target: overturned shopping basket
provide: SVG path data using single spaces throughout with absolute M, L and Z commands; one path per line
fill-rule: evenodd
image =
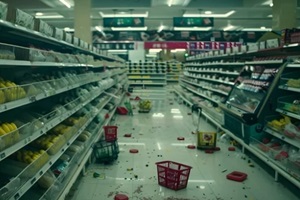
M 117 140 L 116 140 L 112 142 L 108 142 L 105 140 L 101 140 L 94 144 L 93 151 L 93 153 L 96 159 L 97 164 L 98 163 L 101 163 L 108 164 L 112 162 L 118 158 L 119 150 L 119 148 Z

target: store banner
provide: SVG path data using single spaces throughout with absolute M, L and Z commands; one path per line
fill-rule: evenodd
M 144 42 L 144 48 L 147 49 L 188 49 L 189 47 L 189 43 L 187 42 L 169 42 L 165 41 L 167 42 Z
M 192 17 L 174 17 L 173 20 L 173 26 L 176 27 L 213 27 L 214 25 L 214 18 L 210 18 Z
M 192 50 L 216 50 L 229 48 L 233 47 L 240 46 L 243 44 L 239 42 L 216 42 L 206 41 L 204 42 L 189 42 L 189 49 Z
M 98 49 L 103 50 L 134 50 L 135 48 L 135 43 L 133 42 L 125 42 L 119 41 L 121 42 L 115 41 L 117 42 L 95 42 L 94 44 Z
M 158 33 L 157 30 L 147 31 L 105 31 L 105 35 L 97 31 L 93 32 L 93 39 L 94 43 L 97 43 L 105 41 L 142 41 L 146 42 L 163 41 L 186 41 L 195 42 L 200 41 L 223 42 L 238 42 L 242 41 L 245 43 L 253 43 L 259 40 L 266 32 L 254 32 L 232 31 L 227 31 L 229 32 L 223 31 L 162 31 Z M 224 47 L 220 46 L 221 50 Z M 218 43 L 217 45 L 216 49 L 218 49 Z M 223 45 L 221 42 L 219 45 Z
M 103 18 L 103 26 L 106 27 L 144 27 L 144 18 L 140 17 L 122 17 L 120 18 Z

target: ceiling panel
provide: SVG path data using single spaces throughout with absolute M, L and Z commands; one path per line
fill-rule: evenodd
M 133 8 L 140 7 L 151 7 L 151 0 L 92 0 L 92 7 L 95 8 L 111 8 L 111 9 L 123 7 Z
M 49 8 L 49 6 L 39 0 L 1 0 L 1 1 L 6 3 L 16 8 L 23 9 L 34 9 L 45 8 Z
M 191 0 L 191 2 L 186 6 L 189 7 L 197 8 L 201 9 L 203 7 L 208 7 L 215 8 L 226 7 L 231 8 L 238 7 L 242 7 L 244 4 L 243 0 Z

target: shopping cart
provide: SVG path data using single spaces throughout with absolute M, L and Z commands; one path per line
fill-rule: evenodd
M 216 142 L 217 136 L 216 132 L 209 132 L 199 131 L 200 124 L 202 113 L 202 109 L 198 104 L 194 104 L 193 106 L 192 104 L 192 113 L 193 123 L 196 127 L 196 129 L 194 133 L 197 134 L 197 148 L 200 149 L 214 149 L 216 146 Z
M 93 149 L 93 153 L 96 159 L 97 164 L 98 163 L 101 163 L 108 164 L 112 162 L 118 158 L 119 150 L 119 148 L 117 140 L 115 140 L 112 142 L 108 142 L 105 140 L 101 140 L 94 144 Z
M 192 167 L 187 165 L 171 161 L 164 161 L 160 162 L 155 163 L 157 166 L 158 184 L 173 190 L 179 190 L 187 187 L 190 171 Z

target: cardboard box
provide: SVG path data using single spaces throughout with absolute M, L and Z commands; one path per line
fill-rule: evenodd
M 64 32 L 64 41 L 66 41 L 68 43 L 72 44 L 73 40 L 73 35 L 70 33 Z
M 247 46 L 246 45 L 242 45 L 241 48 L 241 52 L 247 52 Z
M 279 40 L 277 39 L 269 39 L 271 40 L 267 40 L 266 43 L 266 48 L 278 48 L 279 46 Z
M 233 48 L 229 47 L 227 48 L 226 49 L 226 54 L 231 54 L 232 53 L 232 49 Z
M 265 41 L 261 41 L 260 43 L 259 41 L 259 49 L 261 50 L 266 49 L 266 42 Z
M 64 31 L 61 29 L 55 27 L 54 30 L 54 38 L 56 38 L 58 40 L 63 40 L 64 38 Z
M 6 20 L 7 19 L 8 7 L 6 3 L 0 2 L 0 19 L 2 20 Z
M 16 60 L 34 61 L 42 61 L 42 62 L 46 61 L 46 58 L 39 49 L 29 48 L 31 49 L 17 48 L 15 50 Z
M 74 36 L 73 37 L 73 43 L 75 46 L 79 46 L 80 42 L 80 39 Z
M 89 51 L 93 51 L 93 45 L 92 44 L 88 44 L 88 47 Z
M 34 25 L 35 21 L 33 16 L 19 9 L 17 9 L 9 7 L 8 10 L 7 21 L 9 21 L 15 24 L 29 29 L 34 30 Z
M 46 35 L 47 36 L 52 37 L 54 34 L 54 30 L 52 26 L 51 26 L 47 23 L 39 19 L 35 19 L 35 30 Z
M 254 43 L 252 44 L 248 44 L 248 51 L 258 51 L 259 50 L 259 46 L 258 43 Z
M 240 51 L 240 46 L 236 46 L 232 47 L 232 53 L 239 53 Z

